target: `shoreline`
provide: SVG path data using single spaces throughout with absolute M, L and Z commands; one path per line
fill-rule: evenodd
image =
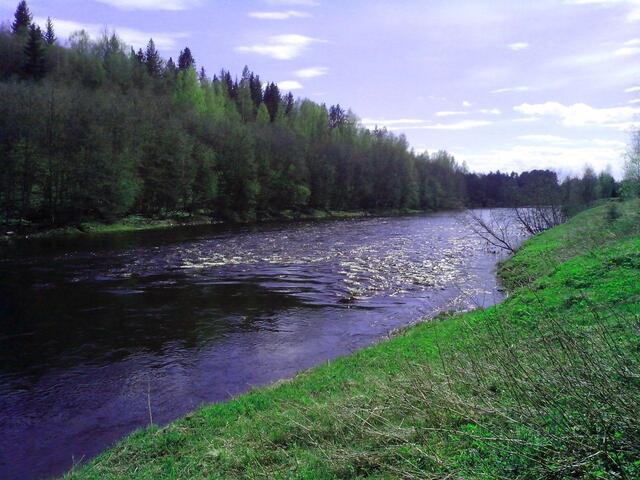
M 102 235 L 128 233 L 212 225 L 255 225 L 282 222 L 315 221 L 366 218 L 375 218 L 425 214 L 449 211 L 450 210 L 431 211 L 423 210 L 385 210 L 373 212 L 365 211 L 324 211 L 317 210 L 307 213 L 280 212 L 280 214 L 252 220 L 239 221 L 227 220 L 217 220 L 203 215 L 199 215 L 188 218 L 157 218 L 132 215 L 110 224 L 99 222 L 85 222 L 75 226 L 44 228 L 32 233 L 17 234 L 7 227 L 3 228 L 6 233 L 0 234 L 0 245 L 9 245 L 38 240 L 49 240 L 74 239 L 94 235 Z

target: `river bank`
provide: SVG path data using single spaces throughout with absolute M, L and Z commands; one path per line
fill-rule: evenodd
M 513 258 L 503 264 L 499 273 L 511 293 L 505 302 L 489 309 L 448 316 L 404 330 L 391 339 L 306 372 L 289 381 L 243 395 L 230 402 L 207 406 L 163 428 L 154 427 L 135 433 L 93 461 L 69 473 L 67 478 L 361 478 L 440 478 L 446 475 L 467 478 L 557 478 L 561 477 L 602 478 L 617 476 L 634 479 L 640 472 L 640 431 L 636 422 L 640 409 L 638 313 L 640 309 L 640 222 L 637 202 L 614 207 L 604 206 L 581 213 L 565 224 L 529 240 Z
M 29 233 L 20 232 L 20 228 L 5 227 L 0 235 L 0 244 L 7 244 L 27 240 L 32 240 L 76 238 L 91 235 L 112 234 L 153 230 L 161 230 L 184 227 L 225 224 L 251 224 L 290 221 L 299 221 L 378 217 L 430 213 L 425 211 L 415 210 L 385 210 L 372 212 L 363 210 L 348 211 L 312 210 L 307 212 L 284 211 L 252 220 L 223 220 L 204 215 L 177 214 L 166 218 L 157 218 L 134 215 L 129 216 L 112 223 L 96 222 L 84 222 L 75 226 L 55 227 L 33 227 Z

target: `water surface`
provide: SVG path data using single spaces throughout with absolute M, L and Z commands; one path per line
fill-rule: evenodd
M 104 236 L 61 245 L 33 244 L 20 251 L 11 251 L 0 260 L 0 479 L 44 478 L 62 473 L 74 464 L 91 458 L 126 434 L 149 423 L 148 397 L 155 423 L 164 424 L 208 402 L 220 401 L 367 345 L 386 335 L 389 331 L 444 310 L 458 310 L 493 304 L 500 300 L 494 273 L 497 257 L 460 222 L 462 214 L 450 213 L 420 216 L 295 223 L 239 227 L 206 227 Z

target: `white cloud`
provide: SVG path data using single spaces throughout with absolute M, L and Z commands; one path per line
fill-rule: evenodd
M 640 20 L 640 2 L 637 0 L 565 0 L 566 3 L 578 5 L 596 5 L 602 7 L 608 7 L 616 5 L 625 5 L 631 7 L 626 16 L 627 22 L 634 22 Z
M 472 103 L 466 100 L 465 99 L 462 103 L 462 105 L 463 107 L 468 108 L 472 106 Z
M 614 55 L 619 56 L 631 56 L 636 55 L 640 53 L 640 47 L 624 47 L 614 51 Z
M 636 104 L 640 103 L 640 99 L 633 99 L 628 101 L 629 104 Z
M 501 115 L 501 110 L 497 108 L 494 108 L 490 109 L 480 109 L 479 112 L 483 114 L 494 115 Z
M 324 41 L 303 35 L 293 34 L 286 34 L 273 36 L 268 38 L 266 44 L 258 44 L 250 46 L 242 46 L 236 47 L 236 51 L 244 53 L 254 53 L 267 56 L 280 60 L 290 60 L 298 57 L 313 43 L 323 42 Z
M 508 45 L 507 45 L 510 50 L 515 51 L 519 51 L 523 50 L 528 49 L 530 45 L 528 43 L 524 42 L 515 42 L 517 43 L 512 43 Z
M 278 86 L 281 91 L 287 91 L 298 90 L 303 88 L 303 85 L 298 82 L 299 81 L 292 80 L 288 80 L 286 81 L 278 82 Z
M 639 92 L 640 90 L 640 86 L 636 86 L 632 87 L 625 89 L 625 93 L 630 93 Z
M 300 78 L 313 78 L 325 75 L 328 73 L 329 69 L 325 67 L 308 67 L 310 68 L 301 69 L 294 72 L 295 75 Z
M 288 10 L 286 11 L 259 11 L 249 12 L 248 15 L 253 18 L 264 20 L 285 20 L 293 18 L 307 18 L 312 17 L 310 13 L 293 10 Z
M 93 39 L 99 38 L 104 32 L 110 32 L 114 31 L 125 43 L 135 48 L 142 48 L 146 46 L 150 38 L 153 38 L 156 47 L 161 50 L 169 50 L 175 48 L 178 40 L 189 36 L 185 33 L 174 33 L 146 32 L 134 29 L 122 27 L 111 27 L 104 25 L 89 23 L 81 23 L 72 21 L 57 19 L 52 19 L 56 33 L 61 38 L 68 38 L 74 33 L 84 29 Z M 47 19 L 43 17 L 35 17 L 34 22 L 42 26 L 46 24 Z
M 513 87 L 507 87 L 493 90 L 490 92 L 496 94 L 500 93 L 521 92 L 526 92 L 532 90 L 532 88 L 528 86 L 515 86 Z
M 388 127 L 386 128 L 402 125 L 406 126 L 424 124 L 428 123 L 426 120 L 414 118 L 386 119 L 382 119 L 364 118 L 361 121 L 362 125 L 366 127 L 371 129 L 377 127 Z
M 266 3 L 270 5 L 301 6 L 317 6 L 320 4 L 315 0 L 265 0 L 265 4 Z
M 438 117 L 447 117 L 451 116 L 468 115 L 468 112 L 464 111 L 440 111 L 435 114 Z
M 558 118 L 564 126 L 574 127 L 585 126 L 597 126 L 608 127 L 626 130 L 640 124 L 639 122 L 635 120 L 640 112 L 640 108 L 626 106 L 622 107 L 596 108 L 583 103 L 579 103 L 571 105 L 566 105 L 556 102 L 548 102 L 540 104 L 531 104 L 525 103 L 514 107 L 515 111 L 526 115 L 539 117 L 544 116 Z
M 616 145 L 599 145 L 594 142 L 589 143 L 536 145 L 518 145 L 511 147 L 491 150 L 479 153 L 472 153 L 454 152 L 456 158 L 460 161 L 466 161 L 472 170 L 487 172 L 496 170 L 507 171 L 524 171 L 536 168 L 557 170 L 560 164 L 565 174 L 580 174 L 583 170 L 584 166 L 587 162 L 597 170 L 603 170 L 610 164 L 613 168 L 614 175 L 619 177 L 622 169 L 624 146 Z
M 176 11 L 185 10 L 197 6 L 201 4 L 201 0 L 97 0 L 98 2 L 109 5 L 122 10 L 161 10 Z
M 479 120 L 464 120 L 456 123 L 444 124 L 440 123 L 436 124 L 419 125 L 402 127 L 392 127 L 391 130 L 451 130 L 453 131 L 468 130 L 493 124 L 491 121 Z
M 517 137 L 519 141 L 520 140 L 531 142 L 551 143 L 556 144 L 564 144 L 571 143 L 571 140 L 564 137 L 546 134 L 530 134 L 526 135 L 522 135 Z

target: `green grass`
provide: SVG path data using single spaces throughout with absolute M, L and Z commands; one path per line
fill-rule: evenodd
M 405 330 L 391 339 L 300 374 L 292 380 L 250 392 L 227 403 L 207 406 L 163 428 L 153 427 L 130 436 L 93 461 L 70 472 L 68 478 L 289 478 L 312 479 L 353 478 L 460 478 L 469 479 L 518 478 L 640 478 L 640 235 L 639 203 L 618 204 L 617 219 L 608 204 L 582 213 L 566 224 L 531 239 L 499 271 L 511 293 L 504 303 L 486 310 L 441 317 Z

